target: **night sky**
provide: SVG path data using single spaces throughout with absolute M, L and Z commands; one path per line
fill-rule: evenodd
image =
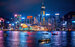
M 30 15 L 34 16 L 38 14 L 40 14 L 41 8 L 41 0 L 0 0 L 0 16 L 7 17 L 5 18 L 10 18 L 14 16 L 12 15 L 16 14 L 14 13 L 21 14 L 24 16 L 32 16 Z M 61 17 L 62 16 L 69 12 L 74 11 L 75 11 L 75 0 L 47 0 L 43 1 L 45 2 L 46 9 L 46 13 L 51 13 L 53 15 L 55 13 L 60 13 Z

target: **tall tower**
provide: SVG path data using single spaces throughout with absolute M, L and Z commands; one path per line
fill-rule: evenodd
M 42 25 L 42 21 L 44 26 L 45 22 L 45 9 L 44 0 L 42 0 L 41 12 L 40 18 L 40 22 Z

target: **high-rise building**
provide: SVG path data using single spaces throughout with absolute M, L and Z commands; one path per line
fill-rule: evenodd
M 40 19 L 40 23 L 44 25 L 45 23 L 45 9 L 44 0 L 42 0 L 41 12 Z
M 59 30 L 60 26 L 60 15 L 56 15 L 55 13 L 55 26 L 56 30 Z
M 75 12 L 70 12 L 63 17 L 65 17 L 65 21 L 67 21 L 67 28 L 70 29 L 75 29 L 75 21 L 74 23 L 75 19 Z
M 21 20 L 21 15 L 19 14 L 15 14 L 14 16 L 14 20 L 16 27 L 16 29 L 18 29 L 22 26 L 20 25 L 22 21 Z
M 37 21 L 36 17 L 34 17 L 34 24 L 38 24 L 38 19 Z

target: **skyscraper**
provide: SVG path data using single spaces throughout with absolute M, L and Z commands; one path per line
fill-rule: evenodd
M 43 24 L 41 23 L 45 24 L 45 9 L 44 0 L 42 0 L 41 12 L 40 19 L 40 23 Z M 43 21 L 43 19 L 44 19 L 44 20 Z

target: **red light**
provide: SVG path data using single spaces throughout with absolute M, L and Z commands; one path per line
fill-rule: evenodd
M 32 19 L 33 16 L 27 16 L 27 19 Z

